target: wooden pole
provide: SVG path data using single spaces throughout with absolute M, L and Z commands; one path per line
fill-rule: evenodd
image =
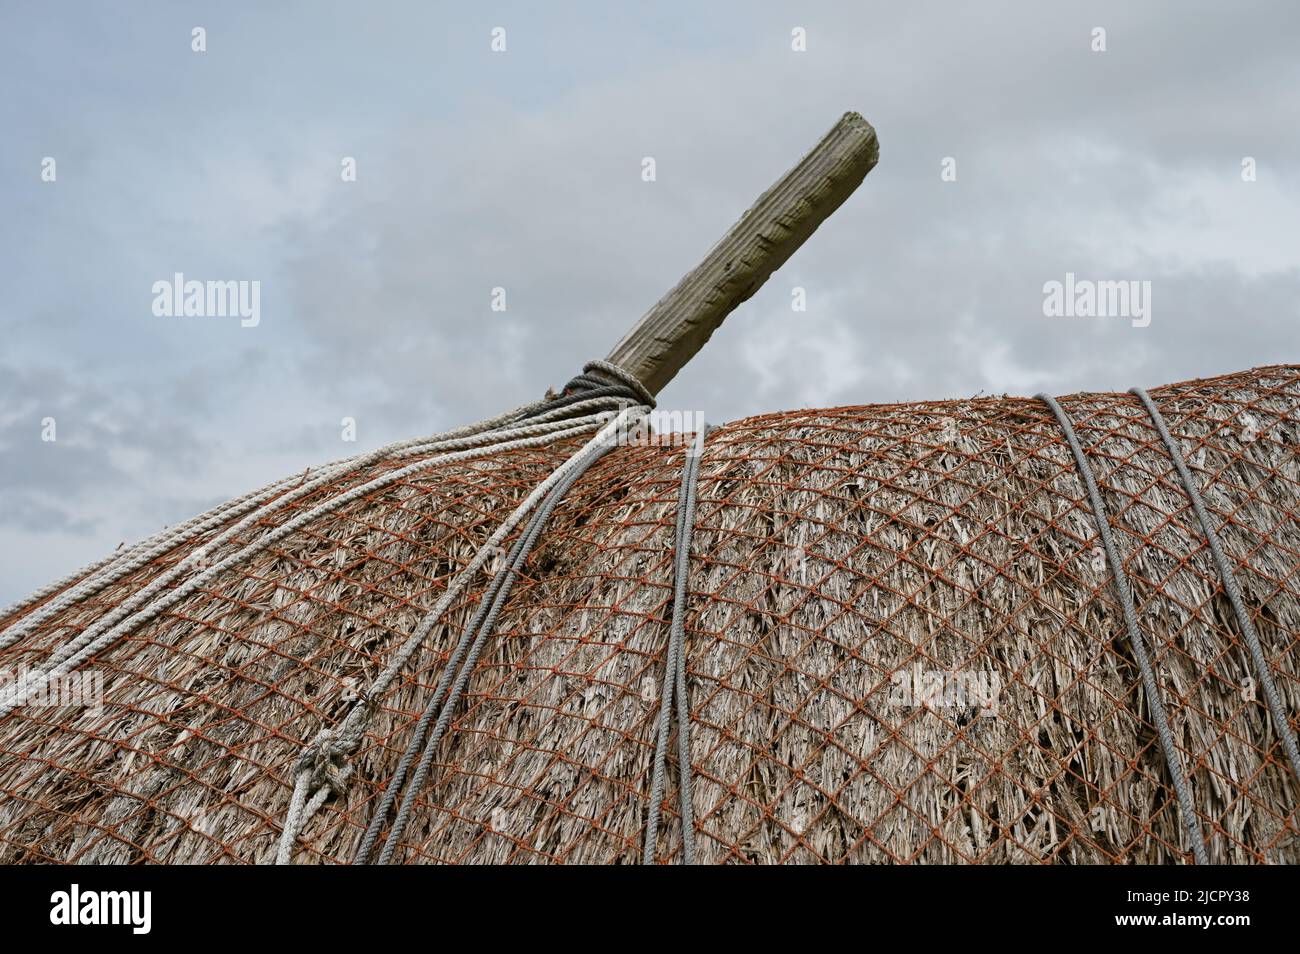
M 700 349 L 732 310 L 753 295 L 813 232 L 851 194 L 877 162 L 879 150 L 875 130 L 858 113 L 848 111 L 805 157 L 762 195 L 697 266 L 643 316 L 606 359 L 633 375 L 656 395 Z

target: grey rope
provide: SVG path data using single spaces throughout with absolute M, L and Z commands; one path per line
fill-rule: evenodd
M 306 473 L 285 478 L 223 504 L 184 523 L 171 527 L 43 588 L 0 612 L 0 620 L 26 609 L 30 610 L 0 633 L 0 649 L 12 645 L 43 622 L 83 600 L 98 593 L 167 552 L 255 510 L 259 511 L 218 537 L 205 542 L 201 548 L 209 553 L 233 536 L 286 505 L 333 481 L 381 460 L 430 452 L 454 440 L 481 435 L 524 420 L 537 424 L 548 409 L 539 400 L 481 422 L 456 428 L 439 435 L 407 440 L 309 469 L 315 476 L 309 483 Z M 167 582 L 187 571 L 184 563 L 169 573 Z M 58 596 L 39 606 L 35 606 L 53 593 Z M 574 395 L 575 404 L 587 395 Z
M 593 447 L 549 493 L 511 549 L 505 565 L 496 575 L 481 599 L 475 614 L 459 640 L 419 721 L 403 756 L 372 817 L 354 858 L 354 864 L 369 864 L 379 834 L 398 793 L 410 774 L 410 780 L 395 819 L 377 859 L 380 864 L 390 864 L 409 821 L 416 797 L 425 784 L 436 751 L 447 731 L 453 714 L 523 564 L 527 559 L 554 510 L 581 476 L 598 460 L 613 449 L 613 443 Z M 418 754 L 419 761 L 412 774 L 411 769 Z
M 56 647 L 45 664 L 48 668 L 65 661 L 102 632 L 114 626 L 161 593 L 166 598 L 175 598 L 175 591 L 167 590 L 175 581 L 184 587 L 196 582 L 192 574 L 215 562 L 212 556 L 218 548 L 275 512 L 346 474 L 383 459 L 396 459 L 421 453 L 485 447 L 484 453 L 492 453 L 513 436 L 537 435 L 542 445 L 552 439 L 545 436 L 578 424 L 583 419 L 568 416 L 580 406 L 575 404 L 565 411 L 528 416 L 525 423 L 503 428 L 494 423 L 509 415 L 428 438 L 408 441 L 319 468 L 314 479 L 290 478 L 232 502 L 222 514 L 215 511 L 137 545 L 117 560 L 0 633 L 0 649 L 9 646 L 31 631 L 39 622 L 96 592 L 196 534 L 212 529 L 226 518 L 242 517 L 169 569 L 156 576 L 146 586 L 95 621 L 70 642 Z M 448 458 L 441 455 L 423 463 L 442 463 Z M 255 552 L 246 547 L 240 554 L 243 559 Z M 323 512 L 319 506 L 311 512 L 317 517 Z M 598 417 L 589 415 L 585 420 L 595 423 Z M 608 409 L 611 401 L 598 402 Z
M 1086 487 L 1097 526 L 1113 576 L 1128 632 L 1164 757 L 1178 800 L 1182 822 L 1197 865 L 1209 864 L 1205 841 L 1201 832 L 1190 787 L 1166 717 L 1155 675 L 1138 622 L 1130 587 L 1111 533 L 1108 517 L 1090 465 L 1069 419 L 1057 401 L 1048 394 L 1040 394 L 1036 396 L 1049 407 L 1065 434 L 1077 467 Z
M 117 552 L 44 587 L 0 611 L 0 621 L 23 614 L 0 632 L 0 649 L 13 644 L 55 615 L 98 593 L 176 547 L 204 535 L 232 519 L 240 521 L 201 546 L 200 551 L 208 554 L 273 513 L 333 482 L 379 461 L 424 454 L 456 444 L 464 447 L 474 442 L 499 442 L 502 429 L 571 418 L 582 410 L 605 410 L 627 401 L 654 406 L 653 396 L 631 375 L 609 362 L 593 361 L 567 387 L 563 398 L 534 401 L 488 419 L 428 437 L 410 439 L 311 468 L 315 478 L 308 482 L 306 474 L 283 478 Z M 192 569 L 191 564 L 185 561 L 152 581 L 155 593 Z
M 1256 631 L 1244 604 L 1241 593 L 1193 477 L 1177 444 L 1168 429 L 1161 413 L 1145 390 L 1141 388 L 1134 388 L 1129 391 L 1142 401 L 1170 455 L 1188 498 L 1198 519 L 1248 648 L 1274 727 L 1296 776 L 1300 781 L 1300 750 L 1272 675 L 1272 670 L 1265 657 Z
M 604 360 L 593 360 L 584 365 L 583 372 L 585 377 L 605 378 L 619 383 L 630 389 L 638 399 L 638 403 L 653 407 L 655 403 L 655 396 L 633 375 L 619 366 Z
M 294 790 L 274 860 L 288 864 L 300 830 L 329 797 L 345 795 L 352 768 L 348 760 L 358 747 L 376 702 L 462 588 L 518 523 L 558 483 L 565 480 L 593 444 L 602 444 L 654 405 L 653 396 L 636 378 L 609 362 L 593 361 L 570 383 L 562 397 L 531 402 L 490 419 L 425 438 L 407 440 L 315 468 L 315 478 L 289 477 L 247 494 L 97 562 L 1 610 L 0 621 L 18 616 L 0 631 L 0 649 L 16 643 L 58 613 L 103 590 L 176 547 L 217 530 L 216 535 L 51 652 L 42 667 L 24 675 L 17 685 L 0 690 L 0 719 L 22 702 L 30 689 L 69 672 L 131 630 L 154 619 L 234 565 L 253 556 L 288 535 L 364 495 L 435 466 L 525 447 L 536 447 L 598 429 L 590 444 L 561 465 L 522 502 L 454 579 L 422 623 L 338 725 L 319 731 L 295 765 Z M 378 461 L 423 456 L 435 455 L 383 474 L 336 495 L 290 519 L 226 557 L 216 561 L 214 551 L 272 513 Z
M 297 837 L 322 802 L 321 793 L 329 781 L 328 773 L 321 770 L 329 765 L 334 773 L 358 749 L 378 700 L 395 679 L 469 580 L 477 574 L 489 557 L 514 529 L 584 458 L 593 447 L 605 446 L 623 432 L 629 421 L 641 417 L 648 409 L 628 406 L 607 422 L 593 438 L 547 477 L 519 504 L 453 579 L 416 628 L 341 721 L 331 729 L 322 729 L 307 746 L 299 763 L 294 783 L 296 788 L 317 793 L 311 801 L 294 799 L 283 826 L 276 856 L 277 864 L 289 864 Z M 497 446 L 504 450 L 512 445 L 507 443 Z M 567 432 L 559 432 L 553 436 L 567 436 Z
M 540 404 L 534 413 L 541 414 L 568 406 L 578 401 L 601 398 L 650 407 L 655 405 L 654 396 L 633 376 L 621 368 L 606 361 L 598 360 L 588 362 L 581 373 L 570 380 L 563 388 L 560 395 Z
M 674 597 L 659 715 L 643 859 L 644 865 L 655 863 L 666 775 L 668 741 L 671 730 L 672 705 L 675 696 L 678 730 L 679 808 L 682 833 L 684 863 L 690 865 L 695 861 L 692 779 L 693 773 L 689 741 L 690 709 L 685 677 L 685 616 L 688 590 L 689 556 L 694 524 L 699 465 L 705 434 L 703 427 L 696 436 L 695 444 L 686 451 L 679 494 L 674 545 Z
M 163 590 L 177 575 L 197 568 L 203 553 L 198 550 L 55 650 L 42 669 L 31 671 L 22 683 L 0 691 L 0 717 L 12 711 L 31 687 L 42 685 L 71 671 L 134 628 L 152 620 L 232 566 L 275 543 L 309 523 L 363 496 L 410 476 L 442 464 L 480 457 L 514 448 L 544 446 L 560 438 L 583 433 L 608 415 L 594 415 L 562 422 L 529 424 L 447 443 L 447 446 L 487 443 L 452 453 L 444 453 L 388 472 L 364 484 L 360 484 L 291 519 L 231 555 L 194 574 L 174 588 Z M 243 519 L 256 520 L 256 512 Z M 494 436 L 499 442 L 485 443 Z M 272 502 L 278 505 L 284 498 Z

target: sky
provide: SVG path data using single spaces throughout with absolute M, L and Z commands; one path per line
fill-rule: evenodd
M 314 464 L 485 417 L 539 396 L 609 349 L 846 110 L 857 110 L 877 128 L 882 156 L 861 187 L 659 395 L 661 408 L 700 411 L 713 423 L 782 409 L 1002 394 L 1128 389 L 1300 360 L 1300 5 L 1292 3 L 761 3 L 29 3 L 13 0 L 0 9 L 0 379 L 0 603 L 6 603 L 111 551 L 271 480 Z M 1150 320 L 1047 316 L 1044 286 L 1069 274 L 1082 281 L 1149 281 Z M 155 284 L 186 279 L 259 283 L 259 321 L 155 315 Z

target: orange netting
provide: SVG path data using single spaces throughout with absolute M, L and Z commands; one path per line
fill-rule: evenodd
M 701 465 L 689 591 L 687 657 L 697 856 L 704 862 L 1170 862 L 1191 858 L 1086 497 L 1059 427 L 1042 403 L 1017 397 L 797 411 L 736 421 L 710 433 Z M 303 744 L 338 720 L 501 519 L 582 442 L 571 441 L 433 469 L 361 498 L 271 547 L 104 650 L 86 667 L 103 675 L 103 708 L 21 706 L 0 722 L 0 861 L 247 862 L 273 858 Z M 672 547 L 683 447 L 629 445 L 605 457 L 573 488 L 531 556 L 469 685 L 399 854 L 416 862 L 631 862 L 639 860 L 672 595 Z M 1147 414 L 1131 395 L 1099 394 L 1063 398 L 1104 495 L 1212 861 L 1300 861 L 1298 790 L 1254 683 L 1254 674 L 1197 521 Z M 1289 713 L 1300 703 L 1300 368 L 1275 367 L 1152 390 L 1203 491 Z M 347 862 L 466 621 L 491 578 L 483 573 L 455 604 L 371 719 L 346 796 L 328 801 L 302 834 L 297 861 Z M 33 666 L 211 536 L 163 556 L 0 652 L 0 670 Z M 411 461 L 376 463 L 270 515 L 222 549 L 223 556 L 340 492 Z M 664 800 L 660 860 L 677 861 L 681 844 L 673 773 Z

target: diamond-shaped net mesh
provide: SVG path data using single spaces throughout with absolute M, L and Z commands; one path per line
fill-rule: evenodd
M 1015 397 L 789 412 L 736 421 L 710 433 L 701 465 L 686 623 L 697 858 L 705 862 L 1175 863 L 1191 856 L 1086 495 L 1058 424 L 1040 402 Z M 582 442 L 571 439 L 419 472 L 351 503 L 241 563 L 101 652 L 83 668 L 103 677 L 102 707 L 21 705 L 0 723 L 0 862 L 267 862 L 274 856 L 303 746 L 342 715 L 509 511 Z M 683 446 L 620 446 L 580 479 L 541 537 L 473 674 L 397 854 L 408 862 L 635 862 L 641 853 L 671 605 L 674 525 Z M 1300 862 L 1297 790 L 1203 535 L 1159 436 L 1132 395 L 1090 394 L 1062 399 L 1101 486 L 1212 861 Z M 1289 713 L 1300 705 L 1300 367 L 1274 367 L 1152 391 L 1200 486 Z M 464 591 L 373 713 L 346 794 L 326 802 L 301 833 L 297 862 L 349 861 L 459 635 L 491 579 L 485 571 Z M 214 530 L 47 621 L 0 655 L 0 670 L 39 666 L 51 652 L 216 534 Z M 268 515 L 220 548 L 221 558 L 348 488 L 412 461 L 376 463 Z M 659 860 L 680 860 L 675 765 L 664 798 Z

